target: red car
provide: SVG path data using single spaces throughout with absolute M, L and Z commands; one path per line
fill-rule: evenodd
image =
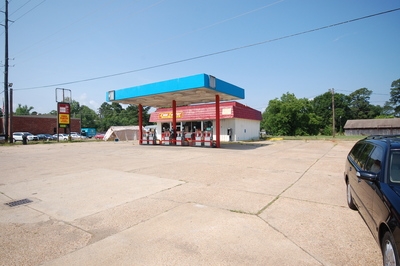
M 93 137 L 97 140 L 103 140 L 103 139 L 105 135 L 104 133 L 98 133 Z

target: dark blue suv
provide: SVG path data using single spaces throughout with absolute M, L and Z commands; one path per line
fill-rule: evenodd
M 344 176 L 347 187 L 347 202 L 349 207 L 354 210 L 358 210 L 382 250 L 383 262 L 384 265 L 400 265 L 399 255 L 400 241 L 400 136 L 371 136 L 357 142 L 351 150 L 347 157 Z

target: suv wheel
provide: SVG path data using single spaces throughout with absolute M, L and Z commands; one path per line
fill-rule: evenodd
M 351 187 L 348 181 L 347 184 L 346 188 L 347 198 L 347 203 L 349 208 L 353 210 L 357 210 L 357 208 L 355 204 L 354 203 L 354 202 L 351 191 Z
M 394 239 L 391 233 L 390 232 L 386 232 L 383 237 L 382 242 L 381 250 L 382 250 L 383 261 L 383 265 L 391 265 L 395 266 L 397 262 L 399 262 L 397 251 L 397 247 L 396 247 Z

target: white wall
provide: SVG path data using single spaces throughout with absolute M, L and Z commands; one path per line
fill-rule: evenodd
M 232 141 L 255 140 L 259 140 L 260 128 L 260 121 L 244 119 L 234 118 L 236 119 L 225 119 L 221 120 L 221 132 L 220 140 L 225 142 L 229 142 L 229 137 L 227 134 L 227 129 L 231 127 L 233 131 L 232 134 Z M 214 131 L 214 137 L 214 141 L 216 136 Z M 213 123 L 215 126 L 215 119 Z
M 260 130 L 260 121 L 244 119 L 234 118 L 236 119 L 222 119 L 220 122 L 220 140 L 224 142 L 229 142 L 229 136 L 227 133 L 228 128 L 232 128 L 232 141 L 256 140 L 260 139 L 259 138 Z M 157 138 L 161 140 L 161 134 L 162 130 L 161 127 L 161 123 L 157 122 Z M 215 120 L 212 121 L 214 126 L 213 131 L 213 139 L 216 140 L 216 134 L 215 136 L 216 131 L 215 127 L 216 123 Z

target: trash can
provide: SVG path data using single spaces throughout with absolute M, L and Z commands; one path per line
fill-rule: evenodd
M 27 145 L 28 139 L 27 141 L 27 136 L 24 134 L 22 137 L 22 141 L 23 145 Z

